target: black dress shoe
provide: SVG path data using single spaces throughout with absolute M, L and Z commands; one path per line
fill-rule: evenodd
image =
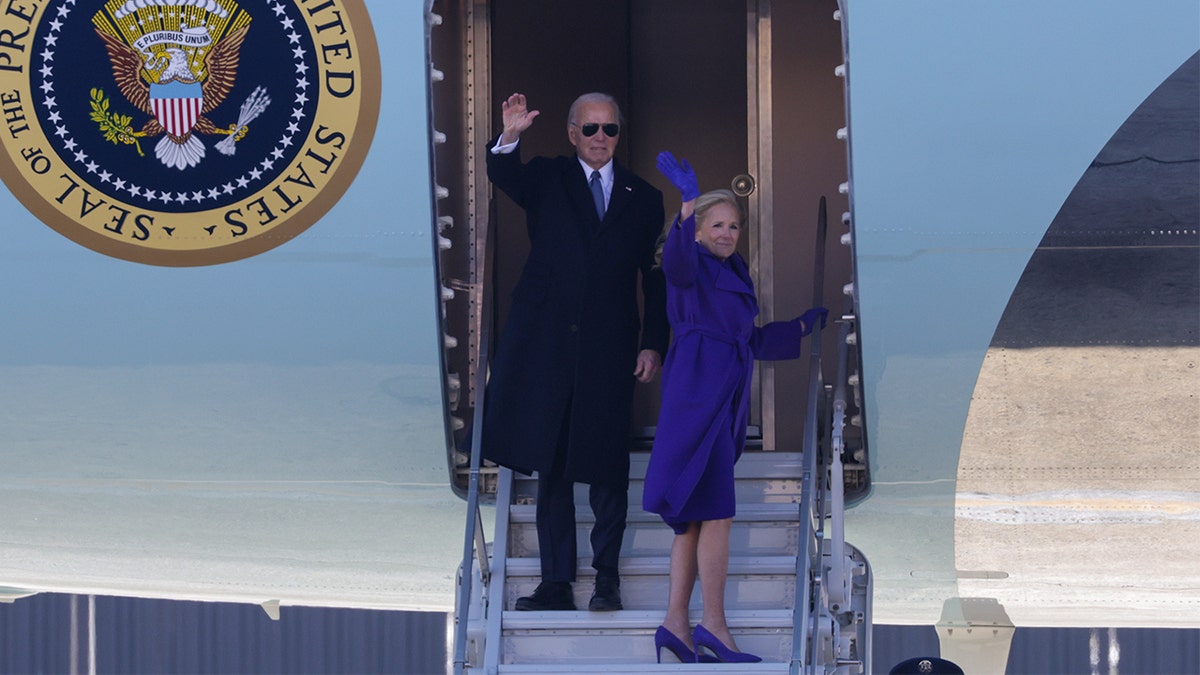
M 606 575 L 596 577 L 594 592 L 589 602 L 588 610 L 597 612 L 614 611 L 623 609 L 619 591 L 620 585 L 619 577 Z
M 531 596 L 526 596 L 518 598 L 515 604 L 515 609 L 521 611 L 576 610 L 570 582 L 549 582 L 543 581 L 537 587 Z

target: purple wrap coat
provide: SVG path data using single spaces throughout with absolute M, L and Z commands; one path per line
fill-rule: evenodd
M 799 358 L 803 325 L 799 319 L 756 327 L 757 301 L 746 264 L 737 253 L 722 261 L 695 240 L 695 216 L 673 224 L 664 245 L 662 266 L 667 279 L 667 312 L 674 336 L 663 369 L 662 401 L 656 435 L 647 470 L 643 496 L 643 509 L 659 514 L 677 532 L 684 532 L 689 522 L 729 518 L 735 515 L 734 464 L 742 452 L 746 436 L 754 359 L 771 360 Z

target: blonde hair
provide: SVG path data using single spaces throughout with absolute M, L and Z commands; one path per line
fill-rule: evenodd
M 736 196 L 730 189 L 717 189 L 702 194 L 696 198 L 694 205 L 694 216 L 698 229 L 701 222 L 712 208 L 720 204 L 728 204 L 734 209 L 738 217 L 739 224 L 745 224 L 745 212 Z M 675 220 L 675 215 L 671 215 L 667 220 L 662 231 L 657 239 L 655 255 L 655 267 L 661 267 L 663 246 Z
M 745 222 L 745 215 L 741 205 L 732 191 L 727 189 L 719 189 L 704 193 L 697 198 L 694 205 L 695 217 L 698 227 L 700 222 L 714 206 L 724 203 L 729 205 L 736 211 L 740 224 Z

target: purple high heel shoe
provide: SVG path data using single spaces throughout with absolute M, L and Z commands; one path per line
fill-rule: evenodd
M 693 640 L 696 646 L 696 652 L 699 656 L 701 647 L 710 650 L 718 661 L 728 663 L 747 663 L 762 662 L 761 657 L 745 652 L 738 652 L 728 648 L 716 637 L 698 623 L 693 632 Z
M 707 654 L 698 654 L 687 647 L 680 639 L 664 626 L 660 625 L 655 634 L 656 661 L 661 664 L 661 651 L 664 647 L 671 651 L 682 663 L 714 663 L 718 660 Z

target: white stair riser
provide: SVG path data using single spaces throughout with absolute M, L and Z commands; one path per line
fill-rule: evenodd
M 794 575 L 731 575 L 727 577 L 725 598 L 726 608 L 734 610 L 792 609 L 795 594 Z M 622 604 L 626 610 L 665 610 L 667 604 L 668 580 L 666 576 L 636 576 L 622 576 L 621 590 Z M 510 578 L 505 590 L 505 609 L 512 610 L 517 598 L 530 595 L 539 582 L 537 578 Z M 574 584 L 573 589 L 576 606 L 580 610 L 586 609 L 593 589 L 591 578 L 586 578 Z M 698 581 L 692 596 L 691 607 L 702 607 L 700 585 Z
M 535 633 L 506 634 L 502 658 L 503 663 L 540 663 L 569 665 L 576 664 L 612 662 L 615 654 L 620 654 L 622 663 L 643 662 L 650 668 L 656 664 L 653 634 L 649 632 L 642 634 L 629 634 L 618 632 L 592 632 L 543 630 Z M 774 662 L 786 662 L 791 658 L 792 637 L 790 629 L 755 629 L 735 631 L 735 638 L 739 648 Z M 663 649 L 664 662 L 679 663 L 672 654 Z M 729 669 L 735 666 L 727 665 L 711 667 Z
M 795 521 L 785 522 L 739 521 L 735 518 L 730 537 L 730 550 L 746 556 L 787 555 L 796 555 L 799 544 L 798 526 Z M 624 534 L 621 557 L 661 555 L 668 555 L 675 534 L 666 524 L 631 523 Z M 539 554 L 536 527 L 533 523 L 515 523 L 510 526 L 510 546 L 509 557 L 519 558 L 524 557 L 537 558 Z M 586 522 L 577 526 L 577 556 L 585 564 L 590 564 L 591 554 L 589 537 L 591 524 Z
M 801 498 L 800 479 L 738 479 L 735 483 L 735 495 L 738 504 L 759 503 L 799 503 Z M 533 504 L 536 500 L 536 482 L 526 481 L 515 486 L 516 503 Z M 640 511 L 642 507 L 643 482 L 639 480 L 631 480 L 629 488 L 629 497 L 630 511 Z M 583 484 L 576 484 L 574 498 L 577 508 L 588 509 L 588 486 Z

